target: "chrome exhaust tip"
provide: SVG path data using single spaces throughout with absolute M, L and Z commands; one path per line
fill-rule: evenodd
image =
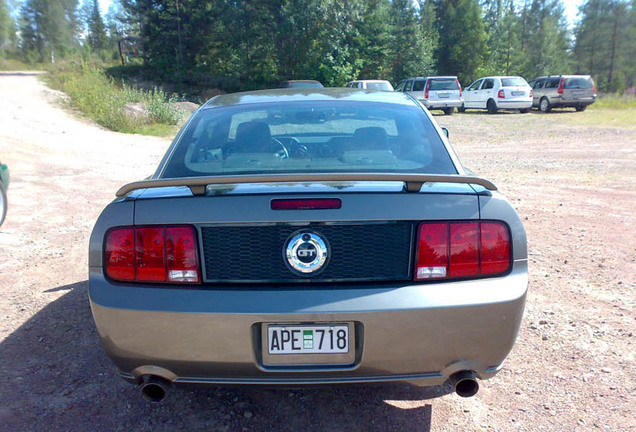
M 465 370 L 455 373 L 450 376 L 450 380 L 456 394 L 462 397 L 472 397 L 477 393 L 479 389 L 479 385 L 476 379 L 476 375 L 474 371 Z
M 146 400 L 153 403 L 160 403 L 165 399 L 170 387 L 170 383 L 166 380 L 160 377 L 151 375 L 143 375 L 139 384 L 142 396 Z

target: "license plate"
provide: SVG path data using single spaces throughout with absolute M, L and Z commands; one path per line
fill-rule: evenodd
M 331 325 L 293 325 L 289 326 L 275 325 L 269 325 L 267 329 L 267 335 L 268 353 L 271 355 L 286 354 L 340 354 L 349 352 L 349 326 L 346 324 L 335 324 Z
M 512 95 L 515 96 L 520 96 L 525 95 L 525 92 L 523 91 L 512 91 Z
M 575 97 L 580 97 L 584 95 L 584 92 L 574 92 L 571 94 Z
M 438 93 L 438 98 L 449 98 L 450 96 L 450 94 L 448 93 Z

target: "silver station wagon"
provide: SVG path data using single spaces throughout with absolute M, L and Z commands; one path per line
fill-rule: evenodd
M 274 90 L 216 96 L 194 113 L 175 139 L 151 179 L 124 185 L 97 220 L 90 241 L 89 295 L 94 319 L 105 350 L 125 380 L 138 384 L 144 398 L 160 402 L 171 387 L 190 385 L 297 385 L 401 382 L 426 386 L 452 383 L 459 396 L 473 396 L 479 388 L 477 379 L 489 379 L 500 370 L 515 341 L 524 309 L 527 286 L 527 251 L 525 231 L 516 212 L 491 182 L 465 171 L 445 135 L 425 108 L 408 94 L 344 89 Z

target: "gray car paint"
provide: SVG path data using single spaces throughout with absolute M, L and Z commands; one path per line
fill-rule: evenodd
M 180 187 L 134 191 L 108 205 L 97 220 L 89 244 L 89 297 L 96 325 L 106 352 L 114 362 L 123 378 L 133 382 L 146 373 L 160 376 L 176 384 L 309 384 L 402 381 L 423 385 L 441 385 L 453 372 L 473 369 L 482 380 L 496 375 L 513 346 L 523 314 L 528 280 L 526 238 L 522 223 L 514 210 L 502 195 L 478 186 L 437 183 L 425 183 L 419 193 L 408 193 L 396 182 L 380 185 L 360 181 L 341 191 L 329 183 L 280 187 L 256 184 L 221 190 L 204 196 L 193 196 L 189 189 Z M 435 282 L 325 284 L 219 284 L 186 286 L 112 282 L 103 275 L 103 241 L 109 228 L 120 226 L 173 223 L 186 223 L 195 225 L 249 223 L 263 224 L 399 220 L 495 220 L 504 221 L 510 228 L 513 245 L 513 265 L 509 274 L 481 279 Z M 352 322 L 356 342 L 354 363 L 346 365 L 321 365 L 273 366 L 264 364 L 261 346 L 262 327 L 268 323 L 297 323 L 302 322 Z M 313 211 L 300 210 L 280 212 L 270 210 L 270 199 L 282 196 L 286 198 L 335 197 L 342 199 L 342 209 Z M 464 172 L 447 139 L 442 137 L 460 172 Z

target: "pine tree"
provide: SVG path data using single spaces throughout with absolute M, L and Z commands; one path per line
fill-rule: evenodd
M 97 0 L 92 0 L 92 4 L 86 2 L 87 5 L 90 5 L 89 12 L 86 22 L 87 32 L 87 40 L 92 50 L 98 52 L 105 49 L 107 45 L 107 41 L 106 28 L 100 12 L 99 5 Z
M 475 79 L 480 69 L 484 66 L 487 47 L 486 43 L 487 39 L 479 5 L 476 0 L 437 0 L 436 7 L 438 14 L 438 26 L 440 37 L 439 43 L 436 53 L 438 73 L 458 76 L 461 83 L 468 83 Z
M 599 88 L 606 91 L 614 91 L 621 90 L 627 86 L 634 83 L 634 59 L 633 1 L 631 7 L 627 1 L 607 0 L 590 0 L 580 7 L 581 19 L 575 31 L 576 39 L 574 47 L 574 59 L 577 73 L 589 73 L 594 77 Z
M 77 0 L 27 0 L 21 7 L 21 26 L 22 50 L 29 58 L 39 61 L 54 61 L 56 57 L 62 57 L 77 46 L 78 25 L 76 16 Z
M 5 59 L 5 51 L 10 48 L 11 44 L 15 39 L 15 24 L 13 19 L 10 14 L 9 8 L 7 2 L 4 0 L 0 0 L 0 59 Z
M 568 29 L 564 14 L 563 6 L 560 0 L 533 0 L 528 10 L 523 12 L 526 16 L 525 27 L 523 52 L 525 53 L 525 63 L 522 68 L 522 75 L 531 78 L 538 75 L 568 73 L 570 68 L 570 61 L 569 50 L 570 46 Z

